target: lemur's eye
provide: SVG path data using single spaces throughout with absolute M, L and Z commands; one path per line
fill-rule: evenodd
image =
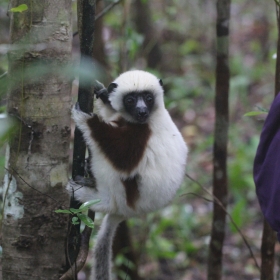
M 151 103 L 152 103 L 154 99 L 152 94 L 150 94 L 146 95 L 146 99 L 145 97 L 146 102 Z
M 132 105 L 135 103 L 135 98 L 134 98 L 130 96 L 129 95 L 126 99 L 125 97 L 125 102 L 126 104 L 131 106 Z

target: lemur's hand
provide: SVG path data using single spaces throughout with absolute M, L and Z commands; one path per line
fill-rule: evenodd
M 109 100 L 109 95 L 108 91 L 103 84 L 97 81 L 96 82 L 94 86 L 94 92 L 96 96 L 96 98 L 100 98 L 103 102 L 104 104 L 108 104 L 110 103 Z
M 93 116 L 95 115 L 92 113 L 86 113 L 82 111 L 80 107 L 79 102 L 76 102 L 72 109 L 72 117 L 74 120 L 77 119 L 81 119 L 86 118 L 86 119 Z
M 74 108 L 75 110 L 80 111 L 81 111 L 80 104 L 79 106 L 79 102 L 76 102 Z

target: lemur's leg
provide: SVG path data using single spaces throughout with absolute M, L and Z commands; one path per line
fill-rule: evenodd
M 125 219 L 121 216 L 113 214 L 107 214 L 104 218 L 97 236 L 96 244 L 94 248 L 94 265 L 92 269 L 92 279 L 97 280 L 112 280 L 111 271 L 112 244 L 118 224 Z

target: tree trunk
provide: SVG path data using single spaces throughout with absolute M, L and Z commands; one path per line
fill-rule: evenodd
M 93 58 L 97 61 L 103 66 L 107 73 L 105 74 L 109 74 L 109 67 L 105 50 L 105 45 L 103 37 L 103 17 L 102 17 L 95 21 L 95 32 L 94 36 L 95 38 L 93 48 Z M 96 0 L 96 14 L 98 15 L 103 10 L 104 6 L 104 1 L 100 0 Z M 110 77 L 108 77 L 108 81 L 106 81 L 107 83 L 110 81 Z M 102 82 L 106 84 L 104 81 Z
M 79 36 L 81 58 L 80 59 L 80 69 L 86 68 L 91 72 L 94 68 L 92 57 L 93 53 L 95 24 L 95 17 L 96 5 L 95 0 L 78 0 L 77 3 L 78 30 Z M 72 178 L 75 179 L 77 175 L 84 177 L 85 173 L 85 163 L 86 145 L 81 131 L 76 126 L 74 133 L 73 159 L 72 172 Z M 74 264 L 73 275 L 76 280 L 78 271 L 76 269 L 77 264 L 75 264 L 80 248 L 81 243 L 80 242 L 81 237 L 80 234 L 80 222 L 74 226 L 72 224 L 69 220 L 69 230 L 67 239 L 68 245 L 67 252 L 67 270 Z M 78 100 L 81 110 L 89 114 L 93 111 L 93 84 L 88 81 L 84 75 L 80 72 L 79 81 Z M 75 199 L 75 195 L 73 192 L 71 199 L 70 208 L 78 208 L 82 204 Z M 93 212 L 91 216 L 94 216 Z
M 214 167 L 213 174 L 213 195 L 217 197 L 222 202 L 224 207 L 226 208 L 227 202 L 227 152 L 228 130 L 228 106 L 229 84 L 230 75 L 228 61 L 228 45 L 230 6 L 230 0 L 217 0 L 217 54 L 216 77 L 216 85 L 215 108 L 216 116 L 214 138 L 214 148 L 213 163 Z M 208 280 L 220 280 L 222 277 L 222 257 L 223 243 L 225 235 L 226 215 L 225 211 L 216 203 L 214 203 L 214 207 L 213 216 L 211 237 L 208 260 Z
M 147 58 L 147 66 L 150 68 L 157 68 L 160 64 L 162 56 L 159 41 L 159 37 L 155 32 L 151 16 L 150 5 L 149 1 L 136 0 L 134 6 L 135 17 L 135 22 L 136 28 L 138 32 L 144 35 L 143 49 L 143 53 Z
M 261 256 L 262 260 L 261 267 L 261 280 L 273 280 L 274 278 L 274 271 L 275 253 L 274 246 L 275 248 L 276 235 L 275 231 L 273 231 L 269 224 L 268 224 L 266 220 L 264 220 L 263 228 L 263 232 L 261 250 Z
M 67 216 L 62 214 L 55 214 L 54 210 L 67 206 L 69 202 L 69 197 L 65 190 L 65 186 L 68 180 L 68 164 L 70 136 L 70 124 L 71 84 L 69 80 L 61 74 L 61 67 L 69 61 L 71 54 L 72 29 L 71 24 L 71 0 L 51 1 L 52 0 L 41 1 L 11 0 L 11 6 L 15 7 L 21 4 L 27 4 L 28 10 L 24 12 L 11 14 L 11 49 L 9 53 L 9 67 L 10 91 L 8 99 L 8 113 L 14 116 L 18 122 L 18 126 L 11 139 L 7 154 L 7 169 L 9 170 L 5 176 L 4 193 L 5 200 L 2 235 L 3 239 L 3 279 L 7 280 L 58 279 L 62 268 L 65 264 L 65 239 L 67 228 Z

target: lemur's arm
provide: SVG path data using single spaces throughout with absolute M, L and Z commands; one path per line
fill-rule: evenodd
M 108 100 L 109 96 L 109 95 L 108 91 L 103 84 L 98 81 L 97 80 L 94 86 L 94 92 L 96 96 L 96 98 L 100 98 L 103 102 L 105 104 L 110 104 L 109 99 Z
M 111 105 L 109 99 L 109 94 L 118 86 L 114 83 L 112 83 L 108 86 L 107 90 L 106 88 L 101 82 L 97 81 L 96 80 L 94 87 L 94 92 L 96 96 L 96 98 L 100 98 L 103 102 L 104 104 L 108 104 Z

